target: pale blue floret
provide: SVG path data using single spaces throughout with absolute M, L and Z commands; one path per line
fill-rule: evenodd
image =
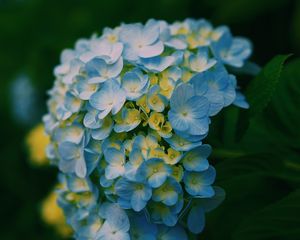
M 211 166 L 206 170 L 201 172 L 185 172 L 185 174 L 183 180 L 185 184 L 185 188 L 188 193 L 193 196 L 198 197 L 212 197 L 215 193 L 213 187 L 210 185 L 214 182 L 216 174 L 216 173 L 215 169 Z
M 125 108 L 126 107 L 122 108 L 121 113 L 122 122 L 118 123 L 116 122 L 114 126 L 114 131 L 118 133 L 124 132 L 128 132 L 133 130 L 134 129 L 141 123 L 141 119 L 138 117 L 135 119 L 129 119 L 130 115 L 130 113 L 131 109 Z
M 108 165 L 105 169 L 105 177 L 109 180 L 115 179 L 118 177 L 123 175 L 125 171 L 125 166 L 124 168 L 125 162 L 125 155 L 124 151 L 115 149 L 116 148 L 108 148 L 104 150 L 104 155 L 105 159 L 108 164 Z
M 74 81 L 75 77 L 79 74 L 81 69 L 84 65 L 84 63 L 78 59 L 76 58 L 74 59 L 73 59 L 67 64 L 60 66 L 55 69 L 55 74 L 62 77 L 62 82 L 68 85 L 74 83 Z
M 102 39 L 92 39 L 89 46 L 89 50 L 86 52 L 80 55 L 80 60 L 81 60 L 86 63 L 87 62 L 95 58 L 100 58 L 104 60 L 107 64 L 112 64 L 118 61 L 121 57 L 123 49 L 123 44 L 120 42 L 115 42 L 113 43 L 104 38 L 100 38 Z
M 157 112 L 163 112 L 168 102 L 167 98 L 164 96 L 160 94 L 159 95 L 160 87 L 157 85 L 153 85 L 148 92 L 147 97 L 147 104 L 149 108 Z
M 102 219 L 98 217 L 97 211 L 97 207 L 93 205 L 93 208 L 88 210 L 86 209 L 74 209 L 73 207 L 74 213 L 69 215 L 66 210 L 65 208 L 64 211 L 67 216 L 67 221 L 66 223 L 73 228 L 74 232 L 74 238 L 82 240 L 93 238 L 95 238 L 96 235 L 100 229 L 102 225 Z
M 186 43 L 184 37 L 179 36 L 175 37 L 174 38 L 173 36 L 169 38 L 168 41 L 164 42 L 165 46 L 178 50 L 182 50 L 186 49 L 188 45 Z
M 69 70 L 70 68 L 71 61 L 75 59 L 76 57 L 76 51 L 72 49 L 67 49 L 63 50 L 60 56 L 60 62 L 61 64 L 55 67 L 54 71 L 54 75 L 58 77 L 61 76 L 65 75 Z
M 100 229 L 101 229 L 102 223 L 103 220 L 99 217 L 98 213 L 97 208 L 91 210 L 87 216 L 81 220 L 81 218 L 79 221 L 75 221 L 71 224 L 73 228 L 75 233 L 74 238 L 80 240 L 92 239 L 96 239 L 96 236 Z
M 63 128 L 56 128 L 53 134 L 53 140 L 59 143 L 64 142 L 71 142 L 77 144 L 78 144 L 82 141 L 85 134 L 84 128 L 78 124 L 72 124 L 74 125 L 67 126 Z
M 213 31 L 214 30 L 212 24 L 206 20 L 204 19 L 196 20 L 190 19 L 185 20 L 185 21 L 191 30 L 192 31 L 194 31 L 198 33 L 197 35 L 197 39 L 199 43 L 200 46 L 209 46 L 211 43 L 211 39 L 209 36 Z
M 64 103 L 64 107 L 73 114 L 79 112 L 82 106 L 83 102 L 79 99 L 73 94 L 69 92 L 67 92 L 65 96 Z
M 156 225 L 152 223 L 147 220 L 144 214 L 135 214 L 132 216 L 130 216 L 130 232 L 131 240 L 156 240 L 157 238 L 157 234 L 158 230 Z
M 68 92 L 65 93 L 65 96 L 64 101 L 62 105 L 58 105 L 56 111 L 57 109 L 57 115 L 58 119 L 65 120 L 66 120 L 72 116 L 72 114 L 77 113 L 79 112 L 83 104 L 83 101 L 81 100 L 76 96 L 72 93 L 68 91 Z
M 106 27 L 104 28 L 102 34 L 101 39 L 111 40 L 109 41 L 114 42 L 120 41 L 119 40 L 119 35 L 121 27 L 120 28 L 119 26 L 114 28 Z
M 239 91 L 236 92 L 236 97 L 233 103 L 234 105 L 239 107 L 242 108 L 247 109 L 249 108 L 249 104 L 246 100 L 246 97 Z
M 87 111 L 85 115 L 84 116 L 83 120 L 83 124 L 86 128 L 93 129 L 97 129 L 101 127 L 103 123 L 104 120 L 98 118 L 99 112 L 99 111 L 88 105 L 87 107 Z
M 196 147 L 201 145 L 203 143 L 198 139 L 195 140 L 197 141 L 192 141 L 186 140 L 186 139 L 181 137 L 176 134 L 173 134 L 172 137 L 168 138 L 164 138 L 165 141 L 171 145 L 171 147 L 178 151 L 188 151 Z
M 205 170 L 208 169 L 209 165 L 207 158 L 211 153 L 212 149 L 211 149 L 210 145 L 205 144 L 191 150 L 185 154 L 182 160 L 183 165 L 186 170 L 189 171 L 193 171 L 200 172 Z
M 169 165 L 165 164 L 163 160 L 158 158 L 152 158 L 142 163 L 137 172 L 136 176 L 137 180 L 142 181 L 147 180 L 150 186 L 154 188 L 160 187 L 166 180 L 168 176 L 170 176 L 172 172 L 172 170 Z
M 123 152 L 125 152 L 125 148 L 122 141 L 120 140 L 115 139 L 113 140 L 109 138 L 106 138 L 102 143 L 102 147 L 103 151 L 104 151 L 109 148 L 113 148 L 117 150 L 119 150 Z
M 121 57 L 117 62 L 116 62 L 112 64 L 108 64 L 104 59 L 100 58 L 94 58 L 85 64 L 85 68 L 84 69 L 88 77 L 88 83 L 92 84 L 105 82 L 109 79 L 115 78 L 118 77 L 121 72 L 123 68 L 123 61 Z
M 228 106 L 233 102 L 236 97 L 236 80 L 233 75 L 229 75 L 224 67 L 219 65 L 211 71 L 207 71 L 200 73 L 196 74 L 190 81 L 194 88 L 197 95 L 206 97 L 209 102 L 209 116 L 215 115 L 224 107 Z
M 185 132 L 192 135 L 202 135 L 207 133 L 209 124 L 208 113 L 209 104 L 206 98 L 201 96 L 196 96 L 193 86 L 189 84 L 180 84 L 174 91 L 171 98 L 170 103 L 170 110 L 168 113 L 169 120 L 174 130 L 177 130 L 181 132 Z
M 53 133 L 53 129 L 54 130 L 56 126 L 57 128 L 58 123 L 52 114 L 47 114 L 43 116 L 42 119 L 45 129 L 45 131 L 48 135 Z
M 138 148 L 141 152 L 144 158 L 147 159 L 148 159 L 148 154 L 151 148 L 154 148 L 158 146 L 158 142 L 157 138 L 153 135 L 150 134 L 146 136 L 140 135 L 136 136 L 133 141 L 133 144 L 132 144 L 134 148 Z
M 135 100 L 142 96 L 147 90 L 149 85 L 148 76 L 143 74 L 142 71 L 137 68 L 136 68 L 131 71 L 126 73 L 125 73 L 122 79 L 122 87 L 126 93 L 126 98 L 129 100 Z
M 210 198 L 199 198 L 191 209 L 188 215 L 187 224 L 188 228 L 192 233 L 197 234 L 201 233 L 203 231 L 205 224 L 205 213 L 211 211 L 217 207 L 224 201 L 225 197 L 225 192 L 222 188 L 218 187 L 213 187 L 215 194 Z
M 100 164 L 99 164 L 97 169 L 98 171 L 98 173 L 100 177 L 99 182 L 102 187 L 107 188 L 111 187 L 114 184 L 115 180 L 113 179 L 107 179 L 105 176 L 105 168 L 102 166 L 107 166 L 107 163 L 100 162 Z M 106 161 L 104 160 L 100 159 L 102 160 L 100 161 Z
M 138 169 L 143 162 L 144 161 L 143 156 L 140 150 L 141 149 L 135 148 L 130 152 L 129 156 L 129 160 L 125 165 L 125 177 L 130 180 L 132 181 L 136 181 L 136 173 Z
M 188 237 L 184 229 L 178 223 L 176 226 L 172 227 L 168 227 L 163 225 L 159 225 L 158 239 L 163 240 L 188 240 Z
M 144 209 L 147 203 L 150 199 L 152 195 L 152 188 L 146 183 L 137 182 L 129 181 L 123 178 L 121 178 L 116 182 L 115 187 L 116 194 L 118 195 L 120 199 L 119 203 L 126 202 L 124 206 L 130 206 L 134 211 L 138 212 Z M 122 204 L 119 205 L 122 207 Z
M 170 30 L 169 26 L 167 22 L 162 20 L 157 20 L 151 19 L 146 23 L 150 24 L 154 24 L 158 25 L 160 34 L 160 39 L 164 44 L 165 46 L 178 50 L 183 50 L 187 48 L 187 45 L 184 39 L 179 37 L 176 37 L 172 36 Z
M 73 125 L 68 127 L 56 129 L 54 136 L 54 140 L 59 141 L 58 148 L 58 152 L 61 158 L 58 165 L 60 170 L 65 173 L 74 173 L 78 176 L 83 178 L 87 175 L 87 170 L 86 163 L 84 157 L 84 151 L 83 147 L 85 143 L 84 130 L 78 125 Z
M 182 194 L 182 189 L 180 184 L 173 178 L 169 177 L 161 186 L 153 190 L 153 195 L 152 197 L 153 201 L 160 202 L 161 202 L 168 206 L 172 206 L 176 204 L 179 198 L 179 195 Z
M 121 117 L 123 121 L 120 123 L 115 123 L 114 127 L 114 131 L 118 133 L 124 132 L 128 132 L 131 131 L 137 127 L 141 123 L 141 119 L 137 117 L 136 119 L 129 119 L 130 115 L 130 113 L 131 109 L 125 108 L 124 107 L 121 111 Z
M 189 58 L 189 65 L 190 69 L 196 72 L 203 72 L 209 69 L 214 66 L 217 62 L 217 61 L 209 56 L 209 48 L 207 47 L 200 47 L 197 52 L 196 54 L 192 54 Z
M 122 90 L 118 81 L 114 79 L 109 79 L 111 80 L 104 82 L 101 88 L 101 89 L 92 95 L 89 101 L 91 105 L 91 106 L 100 111 L 100 112 L 98 116 L 101 120 L 102 119 L 107 116 L 111 111 L 113 115 L 120 111 L 120 110 L 125 102 L 126 98 L 126 94 L 125 94 L 124 90 Z
M 122 24 L 120 32 L 120 39 L 124 44 L 124 50 L 123 55 L 125 59 L 131 61 L 135 61 L 141 58 L 147 58 L 154 57 L 159 55 L 163 52 L 164 48 L 163 42 L 159 38 L 159 27 L 156 23 L 148 22 L 144 27 L 141 23 L 131 24 Z
M 140 67 L 146 71 L 157 73 L 161 72 L 165 70 L 169 67 L 171 66 L 180 64 L 183 60 L 183 52 L 179 51 L 178 51 L 168 56 L 158 56 L 150 58 L 141 58 L 137 63 Z
M 93 185 L 91 181 L 87 178 L 79 178 L 74 175 L 70 174 L 71 175 L 66 175 L 65 179 L 66 181 L 66 185 L 68 189 L 69 190 L 76 193 L 87 192 L 92 190 L 93 189 Z
M 107 138 L 109 136 L 113 129 L 114 125 L 114 123 L 111 117 L 112 116 L 107 116 L 101 121 L 101 125 L 100 127 L 96 129 L 92 129 L 91 132 L 91 136 L 96 140 L 103 140 Z
M 87 175 L 90 175 L 92 172 L 97 166 L 103 154 L 101 146 L 101 142 L 93 139 L 91 138 L 86 146 L 85 145 L 84 152 L 84 156 L 87 167 Z
M 97 240 L 130 240 L 130 237 L 128 232 L 130 227 L 130 225 L 128 217 L 125 211 L 118 206 L 118 204 L 105 202 L 100 207 L 99 214 L 101 218 L 105 219 L 105 221 L 101 228 L 96 237 Z
M 213 25 L 212 27 L 211 23 L 204 19 L 198 19 L 188 18 L 184 20 L 184 22 L 192 32 L 200 32 L 200 33 L 204 30 L 208 31 L 209 32 L 213 30 Z
M 59 143 L 58 150 L 59 154 L 61 158 L 58 165 L 60 170 L 65 173 L 74 173 L 78 176 L 82 178 L 86 176 L 87 172 L 87 169 L 85 161 L 84 156 L 83 148 L 81 144 L 77 144 L 70 142 L 66 142 Z
M 176 130 L 175 131 L 176 135 L 177 135 L 182 138 L 189 142 L 194 143 L 200 142 L 200 144 L 202 140 L 207 137 L 208 131 L 206 134 L 198 135 L 194 135 L 198 133 L 191 134 L 184 132 Z M 210 119 L 208 119 L 208 124 L 210 124 Z
M 89 100 L 89 99 L 93 93 L 95 93 L 98 89 L 98 84 L 92 84 L 88 83 L 87 78 L 83 76 L 79 75 L 75 77 L 74 90 L 77 96 L 82 100 Z
M 175 82 L 179 81 L 179 80 L 182 76 L 182 69 L 176 66 L 172 66 L 174 67 L 170 67 L 167 71 L 168 71 L 168 77 L 172 79 Z
M 60 174 L 59 177 L 60 183 L 62 187 L 57 191 L 58 197 L 58 202 L 59 206 L 63 209 L 67 217 L 67 222 L 72 225 L 74 222 L 82 219 L 86 217 L 90 212 L 97 204 L 96 200 L 98 199 L 99 193 L 98 189 L 96 188 L 88 178 L 79 178 L 74 175 L 64 175 Z M 70 194 L 76 193 L 76 199 L 68 199 L 69 192 Z
M 182 209 L 183 207 L 183 200 L 181 196 L 177 202 L 176 204 L 172 206 L 168 206 L 164 204 L 159 202 L 155 202 L 151 203 L 150 207 L 151 211 L 151 217 L 154 221 L 156 223 L 161 223 L 166 225 L 167 226 L 172 227 L 176 225 L 178 221 L 178 215 Z
M 129 236 L 128 232 L 123 230 L 124 227 L 122 225 L 121 227 L 114 224 L 110 224 L 110 222 L 106 221 L 105 221 L 97 235 L 96 239 L 99 240 L 130 240 L 130 236 Z
M 248 39 L 238 37 L 234 38 L 232 36 L 229 29 L 227 28 L 222 28 L 220 32 L 220 36 L 218 40 L 211 43 L 212 50 L 216 58 L 228 65 L 235 67 L 242 67 L 247 59 L 248 59 L 252 52 L 252 48 L 251 44 Z
M 56 116 L 58 120 L 64 121 L 71 117 L 72 113 L 72 112 L 67 109 L 66 108 L 64 105 L 58 105 L 56 109 Z

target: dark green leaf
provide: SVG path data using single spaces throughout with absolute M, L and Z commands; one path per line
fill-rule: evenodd
M 281 149 L 288 151 L 300 151 L 300 113 L 299 109 L 300 103 L 300 59 L 296 59 L 286 65 L 282 73 L 281 79 L 272 99 L 271 103 L 262 114 L 251 121 L 251 125 L 242 142 L 245 147 L 249 148 L 254 148 L 259 151 L 266 151 L 277 152 Z
M 299 206 L 300 198 L 300 190 L 297 190 L 281 200 L 277 202 L 266 207 L 243 220 L 233 235 L 233 239 L 240 240 L 240 239 L 247 240 L 251 240 L 255 239 L 259 240 L 276 239 L 292 240 L 299 239 L 300 233 L 300 216 L 300 204 Z
M 284 63 L 291 55 L 278 55 L 271 60 L 254 79 L 250 84 L 246 92 L 246 96 L 248 101 L 250 105 L 250 116 L 253 116 L 262 112 L 264 108 L 268 105 L 275 91 L 278 84 Z
M 259 114 L 266 108 L 270 101 L 277 87 L 283 67 L 284 63 L 291 55 L 289 54 L 287 55 L 279 55 L 273 58 L 250 83 L 247 89 L 246 93 L 246 97 L 250 105 L 250 110 L 241 110 L 241 115 L 238 124 L 238 129 L 237 136 L 240 140 L 247 130 L 249 126 L 251 118 Z

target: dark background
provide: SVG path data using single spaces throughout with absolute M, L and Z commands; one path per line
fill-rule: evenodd
M 52 228 L 43 224 L 39 216 L 39 204 L 56 182 L 56 168 L 42 168 L 32 167 L 29 163 L 24 138 L 29 129 L 39 122 L 42 114 L 46 112 L 45 102 L 47 98 L 45 93 L 53 84 L 53 68 L 59 61 L 60 52 L 65 48 L 70 48 L 78 38 L 88 37 L 95 32 L 100 33 L 105 26 L 114 27 L 123 22 L 144 22 L 150 18 L 164 19 L 171 22 L 189 17 L 210 19 L 214 25 L 228 24 L 234 35 L 246 36 L 253 41 L 254 51 L 251 59 L 263 67 L 274 55 L 290 53 L 295 54 L 288 61 L 283 71 L 279 85 L 268 107 L 250 121 L 250 127 L 241 141 L 237 137 L 236 122 L 241 113 L 236 108 L 230 107 L 213 119 L 212 129 L 208 140 L 215 150 L 211 160 L 218 170 L 217 183 L 227 191 L 226 201 L 216 210 L 208 215 L 206 231 L 201 235 L 201 239 L 213 240 L 240 239 L 244 240 L 269 239 L 290 239 L 295 240 L 300 239 L 300 194 L 299 190 L 300 176 L 300 110 L 300 62 L 298 58 L 300 51 L 300 1 L 292 0 L 155 0 L 148 1 L 134 0 L 97 0 L 92 1 L 80 0 L 0 0 L 0 141 L 1 145 L 0 156 L 0 240 L 28 239 L 35 240 L 60 239 Z M 33 94 L 29 94 L 24 87 L 17 93 L 12 94 L 13 82 L 21 76 L 26 76 L 33 85 Z M 246 80 L 242 85 L 248 85 Z

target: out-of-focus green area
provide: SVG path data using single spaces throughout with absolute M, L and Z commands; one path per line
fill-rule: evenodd
M 240 118 L 244 113 L 234 108 L 229 108 L 213 120 L 212 129 L 208 141 L 215 150 L 211 160 L 218 170 L 217 184 L 223 187 L 227 193 L 227 198 L 222 206 L 208 216 L 206 229 L 201 238 L 206 240 L 229 239 L 244 240 L 269 239 L 300 240 L 300 192 L 299 188 L 300 180 L 300 61 L 297 57 L 300 52 L 300 1 L 294 0 L 159 0 L 146 1 L 130 0 L 110 1 L 94 0 L 90 1 L 82 0 L 0 0 L 0 129 L 1 154 L 0 183 L 0 236 L 1 240 L 27 239 L 34 240 L 61 239 L 53 229 L 42 222 L 39 211 L 41 203 L 55 184 L 57 171 L 55 168 L 41 168 L 30 166 L 28 159 L 28 153 L 23 139 L 31 127 L 40 122 L 42 114 L 46 112 L 46 92 L 53 84 L 53 68 L 59 61 L 60 52 L 65 48 L 70 48 L 78 38 L 88 37 L 95 32 L 100 33 L 105 26 L 114 27 L 123 22 L 144 22 L 150 18 L 164 19 L 170 22 L 190 17 L 195 18 L 206 18 L 216 25 L 223 24 L 229 25 L 235 35 L 246 36 L 252 40 L 254 48 L 253 61 L 263 65 L 275 55 L 283 53 L 293 53 L 294 55 L 285 66 L 278 85 L 268 107 L 250 119 L 250 126 L 241 140 L 238 136 Z

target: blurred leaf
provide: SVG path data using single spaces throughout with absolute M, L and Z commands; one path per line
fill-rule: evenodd
M 219 207 L 207 215 L 207 223 L 208 223 L 206 235 L 203 239 L 218 240 L 216 239 L 228 240 L 232 240 L 232 234 L 235 230 L 240 222 L 252 213 L 261 209 L 286 195 L 291 190 L 284 182 L 272 177 L 266 175 L 266 174 L 253 171 L 249 173 L 239 174 L 235 174 L 235 171 L 230 171 L 221 173 L 221 168 L 217 167 L 218 177 L 220 176 L 220 180 L 216 183 L 226 190 L 226 199 Z
M 266 65 L 261 71 L 250 83 L 245 94 L 251 108 L 248 110 L 241 111 L 241 116 L 238 123 L 238 138 L 242 137 L 248 128 L 250 123 L 250 119 L 262 112 L 266 107 L 270 101 L 275 91 L 278 84 L 283 67 L 284 62 L 292 55 L 277 55 L 269 62 Z
M 286 151 L 292 151 L 299 152 L 300 148 L 300 114 L 299 110 L 300 102 L 300 59 L 295 59 L 286 65 L 282 73 L 281 79 L 275 92 L 271 102 L 264 112 L 257 117 L 251 120 L 251 124 L 242 142 L 244 146 L 254 147 L 258 150 L 278 151 L 282 149 Z
M 240 223 L 246 221 L 247 217 L 259 211 L 285 197 L 293 188 L 282 176 L 283 163 L 281 157 L 274 154 L 255 154 L 241 157 L 226 159 L 216 164 L 217 174 L 217 184 L 226 190 L 226 198 L 223 204 L 222 204 L 210 214 L 208 214 L 208 228 L 205 232 L 203 239 L 207 239 L 214 240 L 214 239 L 231 240 L 233 235 Z M 241 237 L 240 239 L 245 239 Z M 256 238 L 251 239 L 255 240 Z
M 249 112 L 251 116 L 258 114 L 263 111 L 263 109 L 267 106 L 271 99 L 279 81 L 281 72 L 282 72 L 284 62 L 292 55 L 278 55 L 273 58 L 262 70 L 258 75 L 258 76 L 253 79 L 249 85 L 246 92 L 246 96 L 250 106 Z
M 299 238 L 300 234 L 300 216 L 300 204 L 299 206 L 300 198 L 300 190 L 297 190 L 281 200 L 275 203 L 270 205 L 248 217 L 241 223 L 233 235 L 233 239 L 240 240 L 240 239 L 247 240 L 252 240 L 277 239 L 294 240 Z

